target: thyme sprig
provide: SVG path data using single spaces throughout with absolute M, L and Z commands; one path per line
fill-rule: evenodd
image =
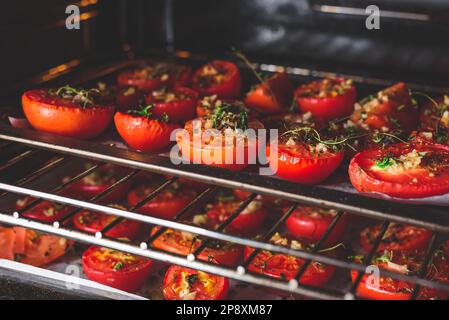
M 84 108 L 90 105 L 93 105 L 95 96 L 100 95 L 100 90 L 95 88 L 89 89 L 87 90 L 83 89 L 79 89 L 66 85 L 55 90 L 51 90 L 49 93 L 65 99 L 71 99 L 75 103 L 80 104 Z
M 139 116 L 144 117 L 148 119 L 155 119 L 154 114 L 152 110 L 155 106 L 154 104 L 150 104 L 146 106 L 140 106 L 140 108 L 136 110 L 137 109 L 128 110 L 127 113 L 131 115 Z M 169 122 L 169 118 L 168 114 L 164 112 L 160 118 L 158 120 L 162 121 L 163 122 Z
M 237 129 L 248 130 L 248 115 L 246 111 L 234 112 L 232 110 L 232 105 L 227 103 L 223 103 L 223 104 L 219 106 L 211 113 L 210 118 L 212 120 L 212 124 L 213 128 L 220 129 L 224 129 L 228 128 Z

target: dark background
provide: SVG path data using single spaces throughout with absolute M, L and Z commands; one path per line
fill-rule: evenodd
M 8 88 L 31 76 L 68 62 L 73 66 L 102 62 L 129 55 L 145 55 L 152 50 L 185 50 L 216 56 L 223 56 L 233 45 L 259 61 L 279 63 L 393 79 L 411 80 L 418 83 L 447 84 L 449 77 L 449 1 L 442 0 L 263 0 L 84 0 L 77 2 L 61 0 L 47 0 L 33 1 L 17 0 L 3 2 L 0 12 L 1 21 L 0 34 L 1 43 L 0 84 L 2 88 Z M 424 14 L 427 21 L 418 21 L 413 19 L 381 18 L 381 29 L 369 31 L 365 27 L 366 16 L 323 13 L 319 11 L 321 5 L 364 8 L 369 4 L 377 4 L 381 10 Z M 68 4 L 79 4 L 82 14 L 81 30 L 66 30 L 65 25 L 65 9 Z

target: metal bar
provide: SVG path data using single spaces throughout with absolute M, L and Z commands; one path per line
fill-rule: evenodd
M 129 180 L 139 173 L 139 170 L 134 170 L 112 184 L 107 188 L 101 192 L 90 198 L 89 201 L 94 202 L 101 199 L 102 198 L 110 193 L 119 185 Z M 55 228 L 59 228 L 60 226 L 65 224 L 75 215 L 79 212 L 82 211 L 82 208 L 78 208 L 73 210 L 66 215 L 60 220 L 62 221 L 56 221 L 52 224 Z M 101 233 L 97 232 L 96 235 L 98 237 L 102 237 Z
M 427 271 L 430 263 L 431 263 L 433 255 L 436 239 L 437 234 L 432 232 L 432 236 L 426 249 L 426 253 L 425 254 L 424 259 L 417 273 L 417 276 L 421 277 L 425 277 Z M 416 300 L 418 296 L 421 286 L 418 284 L 415 286 L 410 300 Z
M 139 208 L 147 203 L 153 199 L 158 195 L 166 188 L 177 180 L 177 178 L 175 177 L 165 181 L 158 187 L 150 193 L 139 202 L 135 205 L 129 208 L 128 210 L 131 211 L 135 211 Z M 103 234 L 105 234 L 120 223 L 125 220 L 124 218 L 120 217 L 118 217 L 100 231 L 98 233 L 101 238 Z
M 326 241 L 330 234 L 334 229 L 337 224 L 345 213 L 343 212 L 338 212 L 336 216 L 334 218 L 331 223 L 318 241 L 312 249 L 311 252 L 314 253 L 319 252 L 319 251 L 324 243 Z M 295 275 L 291 281 L 291 285 L 293 286 L 298 285 L 302 284 L 301 283 L 300 279 L 309 266 L 312 261 L 307 259 Z
M 254 200 L 257 195 L 257 194 L 253 193 L 239 205 L 239 206 L 224 222 L 219 225 L 216 229 L 217 232 L 222 232 L 230 223 L 241 214 L 250 203 Z M 191 261 L 195 260 L 196 256 L 198 256 L 207 246 L 211 241 L 210 238 L 201 242 L 200 246 L 192 253 L 190 253 L 187 257 L 188 260 Z
M 0 171 L 2 171 L 8 168 L 25 159 L 36 154 L 37 153 L 41 152 L 41 150 L 35 149 L 30 149 L 16 156 L 9 160 L 4 164 L 0 166 Z
M 71 157 L 61 156 L 35 171 L 29 175 L 17 181 L 16 180 L 16 185 L 21 186 L 25 184 L 29 183 L 35 180 L 44 174 L 58 167 L 63 165 L 70 160 L 71 160 Z M 8 193 L 9 192 L 4 192 L 0 194 L 0 198 L 5 197 Z
M 297 207 L 297 204 L 293 204 L 273 226 L 263 235 L 261 240 L 262 242 L 266 242 L 270 240 L 270 239 L 278 229 L 294 211 Z M 237 272 L 241 273 L 245 273 L 248 266 L 261 250 L 259 249 L 255 249 L 250 255 L 243 263 L 243 264 L 237 267 Z
M 34 131 L 20 130 L 0 126 L 0 138 L 7 139 L 25 144 L 91 159 L 97 160 L 140 169 L 165 175 L 183 177 L 187 179 L 234 189 L 241 189 L 251 192 L 269 195 L 314 206 L 318 206 L 374 218 L 387 219 L 396 222 L 418 226 L 439 232 L 449 233 L 449 217 L 444 209 L 399 203 L 378 199 L 374 201 L 368 201 L 366 196 L 328 189 L 318 186 L 305 186 L 279 179 L 273 179 L 248 172 L 234 172 L 206 166 L 171 163 L 170 158 L 136 152 L 63 137 L 58 137 L 58 145 L 54 144 L 55 140 L 52 135 Z M 427 215 L 421 215 L 424 210 Z
M 390 224 L 389 220 L 385 220 L 382 224 L 379 233 L 373 243 L 373 245 L 369 252 L 364 258 L 364 260 L 362 264 L 364 267 L 368 266 L 370 264 L 372 259 L 376 253 L 379 245 L 383 238 Z M 355 280 L 348 293 L 346 298 L 349 299 L 354 299 L 356 295 L 356 291 L 364 274 L 365 273 L 359 271 Z
M 54 188 L 49 192 L 53 193 L 56 193 L 71 184 L 74 183 L 88 175 L 99 167 L 99 165 L 97 164 L 91 167 L 92 168 L 87 169 L 79 174 L 58 186 Z M 20 215 L 24 212 L 32 208 L 41 202 L 43 200 L 40 198 L 38 198 L 22 208 L 21 208 L 16 211 L 18 216 Z

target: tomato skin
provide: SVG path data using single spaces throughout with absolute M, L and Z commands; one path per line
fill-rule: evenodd
M 14 252 L 15 240 L 15 233 L 13 229 L 14 228 L 8 228 L 0 227 L 0 259 L 13 260 L 15 251 Z
M 226 228 L 226 232 L 233 234 L 250 235 L 259 230 L 267 216 L 267 210 L 261 204 L 260 207 L 255 209 L 251 209 L 247 212 L 246 209 L 237 216 Z M 238 208 L 241 203 L 240 201 L 230 201 L 222 202 L 220 201 L 209 208 L 207 212 L 208 224 L 215 227 L 222 223 Z
M 117 130 L 126 143 L 133 148 L 145 152 L 149 152 L 158 151 L 170 145 L 170 136 L 173 130 L 177 129 L 180 126 L 174 124 L 146 118 L 147 117 L 134 116 L 119 112 L 117 112 L 114 119 Z
M 404 132 L 409 133 L 416 129 L 418 125 L 418 111 L 413 107 L 413 103 L 408 89 L 405 83 L 400 82 L 380 92 L 389 97 L 386 101 L 377 99 L 372 100 L 363 105 L 351 115 L 350 120 L 356 124 L 363 124 L 368 126 L 369 130 L 382 130 L 385 128 L 392 130 L 399 129 L 404 130 Z
M 296 274 L 304 263 L 304 260 L 283 254 L 276 254 L 266 251 L 262 251 L 257 254 L 248 267 L 250 271 L 279 279 L 284 278 L 287 280 L 291 280 Z M 333 275 L 336 269 L 334 266 L 316 266 L 312 263 L 308 267 L 300 279 L 300 284 L 317 287 L 323 287 L 330 279 Z M 245 247 L 244 253 L 245 261 L 254 251 L 254 249 L 249 247 Z
M 177 215 L 181 210 L 194 200 L 195 196 L 195 192 L 184 193 L 180 192 L 176 192 L 173 197 L 168 197 L 163 194 L 159 195 L 139 208 L 138 212 L 148 215 L 160 218 L 167 219 L 171 219 Z M 141 186 L 132 190 L 128 193 L 127 200 L 129 205 L 133 206 L 137 204 L 144 199 L 141 190 L 146 186 Z
M 63 194 L 71 195 L 75 197 L 79 197 L 83 199 L 89 199 L 106 190 L 112 184 L 92 185 L 84 183 L 82 180 L 80 180 L 70 185 L 64 189 Z M 127 191 L 131 185 L 131 181 L 121 184 L 115 188 L 108 194 L 101 199 L 102 202 L 116 202 L 123 198 Z
M 329 79 L 323 79 L 299 87 L 295 92 L 295 98 L 298 106 L 301 112 L 311 112 L 313 116 L 324 120 L 330 120 L 344 117 L 349 115 L 353 112 L 357 94 L 355 86 L 351 85 L 346 91 L 335 96 L 319 97 L 320 96 L 304 97 L 300 96 L 310 87 L 315 87 L 320 85 L 324 81 L 330 81 Z M 346 81 L 345 79 L 339 78 L 331 81 L 336 81 L 338 83 L 342 83 Z
M 175 254 L 187 256 L 189 254 L 195 251 L 201 244 L 201 240 L 197 239 L 187 239 L 185 235 L 178 230 L 168 229 L 162 234 L 152 243 L 152 247 L 162 250 L 170 252 Z M 241 260 L 243 253 L 243 247 L 236 245 L 231 245 L 233 246 L 222 248 L 224 247 L 207 247 L 199 254 L 198 259 L 204 261 L 208 261 L 220 265 L 232 267 L 236 266 Z M 160 228 L 158 227 L 154 227 L 151 233 L 153 236 Z
M 291 104 L 293 93 L 293 87 L 285 71 L 280 73 L 277 73 L 266 81 L 260 84 L 248 93 L 244 101 L 247 106 L 255 109 L 265 114 L 276 114 L 284 112 Z
M 360 192 L 374 192 L 386 194 L 390 196 L 401 198 L 421 198 L 444 194 L 449 192 L 449 171 L 434 177 L 429 176 L 428 171 L 422 172 L 417 170 L 407 173 L 396 175 L 382 173 L 375 173 L 370 169 L 375 163 L 374 159 L 382 158 L 389 153 L 393 153 L 395 155 L 408 153 L 415 149 L 419 152 L 434 152 L 441 155 L 445 159 L 449 159 L 449 146 L 442 145 L 431 143 L 422 142 L 413 144 L 402 143 L 388 146 L 382 149 L 374 148 L 363 151 L 355 155 L 351 161 L 349 167 L 349 174 L 350 180 L 355 189 Z M 419 183 L 414 183 L 411 179 L 415 176 Z
M 96 253 L 103 252 L 104 248 L 92 246 L 83 254 L 82 259 L 83 270 L 89 280 L 93 281 L 121 290 L 129 292 L 136 292 L 143 286 L 150 273 L 153 261 L 149 259 L 138 257 L 136 257 L 138 264 L 127 268 L 127 270 L 121 270 L 115 271 L 110 267 L 100 266 L 97 259 L 95 257 Z
M 174 86 L 175 88 L 180 87 L 185 87 L 189 85 L 191 81 L 192 75 L 192 69 L 190 66 L 184 65 L 178 65 L 174 68 L 176 68 L 176 73 L 174 81 Z
M 64 206 L 60 209 L 57 208 L 53 202 L 47 201 L 42 201 L 26 211 L 22 213 L 22 216 L 32 219 L 39 220 L 37 221 L 52 223 L 56 221 L 59 221 L 70 212 L 70 211 L 74 209 L 68 206 Z M 36 199 L 31 197 L 24 198 L 24 203 L 16 206 L 17 211 L 18 210 L 24 207 Z
M 344 152 L 330 153 L 326 156 L 318 157 L 307 157 L 298 156 L 279 145 L 277 154 L 270 152 L 270 148 L 267 144 L 266 148 L 266 152 L 270 167 L 276 174 L 278 176 L 285 179 L 303 184 L 317 184 L 323 181 L 331 175 L 340 165 L 344 158 Z
M 137 88 L 133 87 L 122 87 L 124 88 L 120 88 L 116 94 L 115 100 L 117 107 L 118 111 L 125 112 L 130 109 L 132 109 L 139 105 L 140 101 L 142 100 L 144 96 L 144 92 L 141 90 Z
M 214 60 L 196 70 L 193 76 L 192 82 L 192 86 L 194 90 L 198 92 L 203 96 L 214 95 L 218 95 L 219 98 L 226 99 L 234 99 L 238 97 L 241 91 L 242 83 L 240 72 L 237 66 L 233 63 L 228 61 L 220 60 Z M 205 86 L 201 85 L 201 76 L 203 69 L 209 66 L 219 69 L 224 71 L 224 75 L 225 79 L 220 83 L 215 83 L 209 84 Z
M 209 292 L 203 287 L 200 288 L 196 287 L 194 291 L 196 292 L 195 296 L 193 300 L 222 300 L 226 299 L 228 293 L 229 285 L 229 280 L 226 278 L 210 274 L 207 274 L 203 272 L 178 266 L 173 265 L 168 269 L 164 279 L 164 285 L 163 292 L 165 300 L 182 300 L 186 298 L 182 297 L 177 293 L 175 288 L 183 281 L 182 274 L 183 273 L 190 275 L 198 275 L 199 273 L 206 277 L 210 278 L 215 281 L 215 285 L 213 287 Z
M 405 252 L 407 251 L 422 250 L 426 249 L 432 235 L 432 231 L 421 228 L 399 224 L 395 224 L 389 227 L 389 229 L 378 247 L 377 251 L 382 251 L 389 250 Z M 380 225 L 368 227 L 360 233 L 360 244 L 365 252 L 369 252 L 372 247 L 372 241 L 369 239 L 375 239 L 380 229 Z
M 187 96 L 183 99 L 177 98 L 169 102 L 158 102 L 151 94 L 147 95 L 146 100 L 146 104 L 154 104 L 154 108 L 152 109 L 152 113 L 157 117 L 161 117 L 164 113 L 168 115 L 170 121 L 177 122 L 182 122 L 193 119 L 196 114 L 196 106 L 198 99 L 198 93 L 189 88 L 181 87 L 177 87 L 171 91 L 175 94 Z
M 91 212 L 87 210 L 83 210 L 75 215 L 73 218 L 73 223 L 76 228 L 85 232 L 94 234 L 100 231 L 105 227 L 114 221 L 118 217 L 108 215 L 95 212 Z M 119 224 L 114 227 L 108 231 L 105 235 L 110 238 L 121 239 L 133 239 L 139 231 L 141 225 L 139 222 L 132 220 L 124 220 Z
M 115 110 L 114 106 L 107 106 L 95 105 L 90 107 L 84 108 L 69 102 L 67 99 L 47 97 L 48 89 L 36 89 L 25 92 L 22 96 L 22 105 L 24 114 L 31 125 L 36 130 L 74 138 L 85 139 L 91 139 L 98 136 L 105 131 L 112 121 Z
M 286 221 L 286 226 L 290 234 L 297 238 L 307 240 L 315 243 L 321 238 L 336 216 L 326 213 L 325 209 L 302 206 L 297 208 L 296 208 Z M 346 215 L 343 215 L 339 220 L 337 224 L 329 235 L 325 242 L 325 246 L 335 245 L 341 241 L 346 228 Z M 317 216 L 313 215 L 318 212 Z

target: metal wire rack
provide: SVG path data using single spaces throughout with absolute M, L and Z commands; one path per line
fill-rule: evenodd
M 37 199 L 18 211 L 0 213 L 0 223 L 28 228 L 95 245 L 103 246 L 165 262 L 188 267 L 246 282 L 318 299 L 355 299 L 357 288 L 365 271 L 366 265 L 352 262 L 344 258 L 323 254 L 320 250 L 343 215 L 349 213 L 379 220 L 383 223 L 371 250 L 365 257 L 364 261 L 369 262 L 374 255 L 390 224 L 394 222 L 409 224 L 426 228 L 432 231 L 432 237 L 419 270 L 415 275 L 406 275 L 382 270 L 382 275 L 409 282 L 415 285 L 412 298 L 416 298 L 420 288 L 427 287 L 449 291 L 449 285 L 425 279 L 425 274 L 434 251 L 449 232 L 449 217 L 447 209 L 438 207 L 403 204 L 327 189 L 317 186 L 304 186 L 277 179 L 260 176 L 252 172 L 241 172 L 237 173 L 216 168 L 195 165 L 173 164 L 168 157 L 141 153 L 108 145 L 62 137 L 24 129 L 15 129 L 1 123 L 0 128 L 0 153 L 9 155 L 0 166 L 0 176 L 4 172 L 29 161 L 40 152 L 49 152 L 54 157 L 43 166 L 27 175 L 13 181 L 0 181 L 1 198 L 11 194 L 28 195 Z M 269 239 L 282 228 L 284 222 L 292 214 L 298 203 L 334 209 L 339 212 L 311 251 L 297 250 L 269 243 Z M 224 232 L 225 228 L 236 218 L 258 194 L 274 196 L 293 202 L 288 210 L 258 239 L 235 236 Z M 184 178 L 210 185 L 171 220 L 167 220 L 139 214 L 138 209 L 155 198 L 179 178 Z M 251 193 L 241 204 L 215 231 L 182 222 L 187 213 L 197 210 L 214 196 L 220 188 L 242 189 Z M 103 163 L 111 163 L 133 169 L 105 190 L 87 201 L 80 200 L 61 195 L 60 191 L 101 167 Z M 156 173 L 168 177 L 161 184 L 137 204 L 125 210 L 101 204 L 101 200 L 119 186 L 133 179 L 141 171 Z M 288 281 L 250 272 L 247 267 L 261 250 L 289 255 L 306 260 L 293 279 Z M 355 270 L 359 274 L 348 290 L 332 288 L 317 288 L 304 285 L 299 281 L 311 262 L 318 262 L 348 271 Z M 223 267 L 197 258 L 211 240 L 220 240 L 254 248 L 254 252 L 235 268 Z M 201 245 L 185 257 L 153 248 L 152 244 L 166 228 L 181 230 L 205 237 Z M 94 166 L 79 172 L 67 181 L 46 192 L 29 187 L 30 183 L 51 173 L 56 169 L 80 158 L 98 161 Z M 108 238 L 105 234 L 124 219 L 139 221 L 148 225 L 149 231 L 154 226 L 159 226 L 158 231 L 139 243 L 133 243 Z M 39 203 L 43 199 L 75 207 L 69 214 L 59 221 L 49 224 L 22 217 L 22 213 Z M 113 222 L 95 234 L 90 234 L 73 229 L 70 225 L 71 218 L 82 209 L 86 209 L 117 216 Z M 109 73 L 102 69 L 92 76 L 92 80 Z M 12 148 L 21 147 L 21 152 L 7 152 Z M 109 68 L 109 72 L 115 72 L 116 68 Z

